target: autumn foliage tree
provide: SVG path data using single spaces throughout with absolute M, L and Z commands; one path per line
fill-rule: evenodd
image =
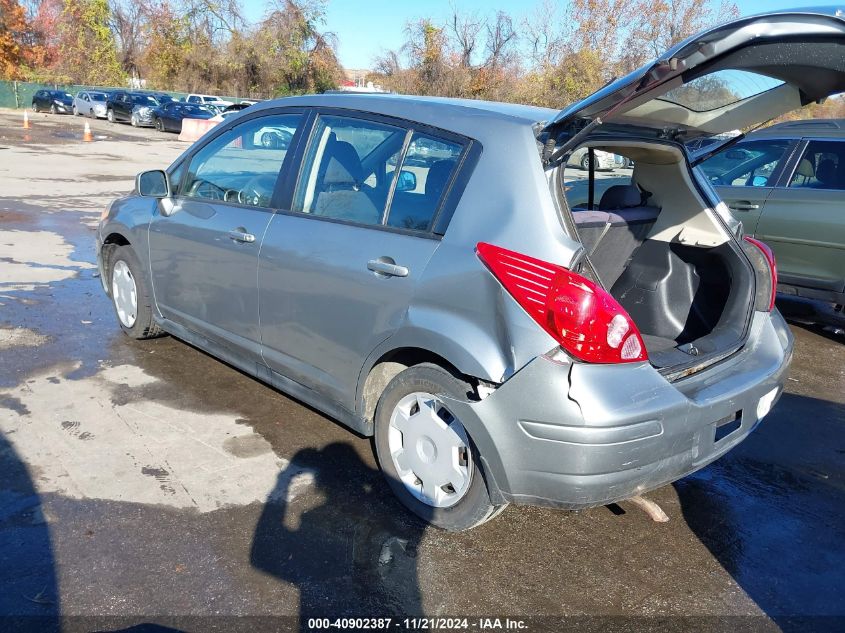
M 39 61 L 37 57 L 38 52 L 33 29 L 31 22 L 24 7 L 15 0 L 0 0 L 0 78 L 9 80 L 24 79 L 28 68 Z

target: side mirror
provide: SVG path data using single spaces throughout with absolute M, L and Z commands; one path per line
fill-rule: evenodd
M 414 191 L 417 187 L 417 180 L 416 176 L 413 172 L 406 170 L 402 170 L 399 175 L 396 190 L 401 192 Z
M 139 174 L 136 178 L 136 188 L 140 196 L 158 198 L 166 198 L 171 196 L 171 192 L 169 180 L 166 173 L 161 170 L 151 170 Z
M 753 177 L 752 182 L 752 186 L 757 187 L 765 187 L 768 183 L 768 178 L 764 176 L 759 175 Z

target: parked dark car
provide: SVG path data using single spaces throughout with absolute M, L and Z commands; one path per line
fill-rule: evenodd
M 135 191 L 111 204 L 101 217 L 96 240 L 100 277 L 122 331 L 137 340 L 170 333 L 332 416 L 372 441 L 387 484 L 405 506 L 430 523 L 451 530 L 467 529 L 494 517 L 510 502 L 578 509 L 623 500 L 684 477 L 726 454 L 759 426 L 783 391 L 794 340 L 774 303 L 776 268 L 770 248 L 742 233 L 700 171 L 691 169 L 684 141 L 746 127 L 845 90 L 845 17 L 833 9 L 809 9 L 737 19 L 679 43 L 660 58 L 559 112 L 550 109 L 478 101 L 391 95 L 313 95 L 266 102 L 222 122 L 184 152 L 167 171 L 146 171 L 137 177 Z M 578 209 L 569 204 L 561 177 L 569 155 L 583 146 L 635 160 L 629 180 Z M 292 129 L 294 137 L 285 148 L 255 143 L 265 129 Z M 439 158 L 431 164 L 416 157 L 434 151 Z
M 774 251 L 778 267 L 778 293 L 826 303 L 831 306 L 819 306 L 818 314 L 840 313 L 833 321 L 839 324 L 845 299 L 845 138 L 845 120 L 821 120 L 788 121 L 753 133 L 745 139 L 705 160 L 699 165 L 735 217 L 742 222 L 745 234 L 765 241 Z
M 61 113 L 68 114 L 72 113 L 73 101 L 73 96 L 65 91 L 55 90 L 39 90 L 33 95 L 32 102 L 32 107 L 35 112 L 45 111 L 49 111 L 53 114 Z
M 171 101 L 153 110 L 152 115 L 152 124 L 158 131 L 181 132 L 182 123 L 182 119 L 186 118 L 201 119 L 211 119 L 217 114 L 210 109 L 198 105 L 175 101 Z
M 150 94 L 126 91 L 117 91 L 112 93 L 106 103 L 108 122 L 126 121 L 131 122 L 135 125 L 152 125 L 152 111 L 160 105 Z M 133 113 L 137 114 L 133 122 Z

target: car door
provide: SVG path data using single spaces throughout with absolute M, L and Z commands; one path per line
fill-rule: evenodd
M 716 189 L 720 197 L 727 205 L 734 217 L 743 223 L 745 233 L 754 234 L 759 220 L 767 200 L 781 177 L 788 159 L 796 143 L 791 139 L 769 138 L 742 142 L 717 153 L 701 163 L 698 167 Z
M 162 113 L 161 118 L 164 129 L 170 131 L 181 131 L 181 118 L 179 111 L 181 107 L 174 102 L 172 102 L 165 105 L 162 109 Z
M 778 266 L 780 281 L 786 284 L 839 293 L 845 292 L 845 140 L 823 139 L 809 139 L 804 142 L 782 186 L 775 188 L 767 200 L 755 233 L 773 249 Z
M 274 215 L 262 245 L 259 266 L 259 279 L 262 351 L 266 364 L 273 370 L 353 412 L 358 375 L 369 353 L 399 327 L 404 319 L 417 282 L 440 242 L 431 228 L 444 191 L 467 144 L 466 140 L 439 136 L 390 121 L 358 115 L 322 112 L 313 127 L 290 208 Z M 421 138 L 431 138 L 445 150 L 435 175 L 431 163 L 413 156 Z
M 260 356 L 259 342 L 257 281 L 258 255 L 262 237 L 272 216 L 271 205 L 279 173 L 286 169 L 286 150 L 265 150 L 250 143 L 255 129 L 271 121 L 297 128 L 302 118 L 301 111 L 282 114 L 262 115 L 223 129 L 190 155 L 175 197 L 163 203 L 173 207 L 168 214 L 156 213 L 150 223 L 149 238 L 151 276 L 156 304 L 163 316 L 227 350 L 259 360 Z

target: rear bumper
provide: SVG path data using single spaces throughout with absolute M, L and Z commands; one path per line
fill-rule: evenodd
M 481 402 L 465 403 L 449 400 L 449 406 L 466 427 L 475 442 L 484 463 L 491 495 L 498 501 L 576 508 L 607 504 L 665 485 L 705 466 L 737 445 L 754 429 L 768 409 L 760 404 L 765 398 L 771 407 L 780 395 L 792 353 L 792 335 L 778 312 L 755 314 L 748 342 L 742 350 L 719 364 L 671 384 L 648 364 L 620 365 L 557 364 L 545 358 L 537 358 Z M 716 441 L 716 428 L 726 421 L 735 430 Z

